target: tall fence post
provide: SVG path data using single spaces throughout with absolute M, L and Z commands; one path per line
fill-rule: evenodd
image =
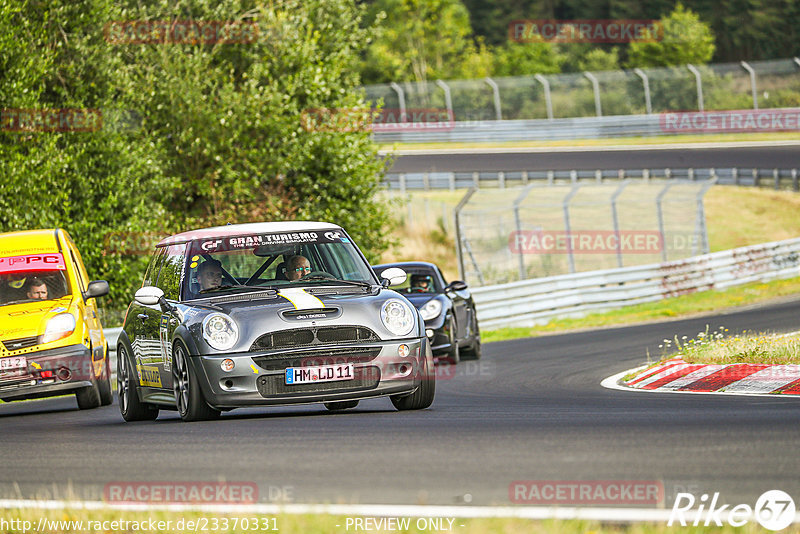
M 741 61 L 740 63 L 743 68 L 747 71 L 750 77 L 752 98 L 753 102 L 753 109 L 758 110 L 757 88 L 756 85 L 756 74 L 753 68 L 745 61 Z
M 700 238 L 701 241 L 700 245 L 701 247 L 700 254 L 707 254 L 710 250 L 706 220 L 704 209 L 704 196 L 711 187 L 717 183 L 718 179 L 715 177 L 704 185 L 697 197 L 697 214 Z
M 696 81 L 698 108 L 699 111 L 704 111 L 704 102 L 702 84 L 701 75 L 698 69 L 692 65 L 688 63 L 687 67 L 690 71 L 695 77 Z
M 390 86 L 396 93 L 398 97 L 399 106 L 401 119 L 400 123 L 406 123 L 407 121 L 406 106 L 404 90 L 395 82 L 391 82 Z
M 445 97 L 445 101 L 446 107 L 448 114 L 448 121 L 454 121 L 455 119 L 452 103 L 450 88 L 443 80 L 438 80 L 434 83 L 443 90 Z
M 545 98 L 547 118 L 550 120 L 553 120 L 553 111 L 549 80 L 540 74 L 536 74 L 534 77 L 543 87 Z
M 657 217 L 659 228 L 659 233 L 661 234 L 662 242 L 662 261 L 667 262 L 667 238 L 665 234 L 665 227 L 664 223 L 662 202 L 664 197 L 673 184 L 674 183 L 667 183 L 659 193 L 656 198 Z
M 612 217 L 614 229 L 614 233 L 616 237 L 617 259 L 618 267 L 623 267 L 623 262 L 621 248 L 620 230 L 618 217 L 617 204 L 617 200 L 625 188 L 630 182 L 629 180 L 624 180 L 612 195 L 611 199 Z
M 651 98 L 650 94 L 649 79 L 646 74 L 643 70 L 639 68 L 635 68 L 633 72 L 642 79 L 645 99 L 646 109 L 646 114 L 652 114 Z
M 592 83 L 594 95 L 596 114 L 597 118 L 602 116 L 602 112 L 600 96 L 599 87 L 599 83 L 596 77 L 590 72 L 583 72 L 584 76 Z
M 564 222 L 566 236 L 567 248 L 570 273 L 575 273 L 575 267 L 574 254 L 571 241 L 571 226 L 569 214 L 569 204 L 571 200 L 581 187 L 579 184 L 573 186 L 571 190 L 563 200 L 562 203 Z
M 523 190 L 514 201 L 513 207 L 515 226 L 517 233 L 517 244 L 519 241 L 519 236 L 522 231 L 522 226 L 519 211 L 520 205 L 535 186 L 535 184 L 531 184 L 526 187 Z M 523 280 L 527 278 L 524 259 L 524 253 L 518 250 L 518 257 L 519 279 Z
M 477 189 L 475 188 L 470 188 L 462 198 L 454 209 L 454 222 L 456 238 L 456 249 L 458 262 L 459 274 L 461 280 L 466 280 L 463 257 L 462 244 L 462 231 L 460 219 L 460 213 L 463 208 L 469 201 Z
M 495 81 L 490 78 L 491 77 L 487 77 L 483 80 L 492 88 L 493 94 L 493 98 L 495 110 L 496 120 L 501 121 L 502 119 L 501 102 L 500 98 L 499 89 Z

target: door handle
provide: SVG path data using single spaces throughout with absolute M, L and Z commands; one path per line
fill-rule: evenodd
M 148 315 L 145 313 L 141 313 L 137 315 L 137 318 L 144 322 L 148 319 Z

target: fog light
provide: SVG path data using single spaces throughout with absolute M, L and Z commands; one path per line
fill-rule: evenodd
M 432 329 L 426 329 L 426 334 L 429 339 L 432 339 L 434 336 L 434 330 Z
M 221 363 L 220 365 L 222 370 L 226 372 L 230 372 L 234 369 L 235 365 L 234 361 L 231 359 L 224 359 Z
M 410 351 L 409 347 L 404 344 L 402 344 L 398 346 L 398 355 L 401 357 L 406 357 L 409 355 Z

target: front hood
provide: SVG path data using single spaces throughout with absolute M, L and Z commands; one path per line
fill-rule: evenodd
M 0 340 L 16 339 L 40 335 L 44 333 L 47 321 L 56 314 L 69 311 L 71 303 L 71 297 L 67 296 L 60 299 L 43 301 L 28 302 L 3 306 L 0 306 Z
M 393 291 L 376 287 L 370 294 L 348 289 L 342 294 L 325 294 L 317 288 L 301 290 L 283 291 L 278 297 L 248 301 L 223 302 L 215 298 L 217 311 L 227 314 L 236 322 L 239 332 L 238 342 L 229 352 L 247 352 L 259 337 L 267 333 L 285 330 L 334 326 L 361 326 L 369 328 L 382 340 L 399 339 L 385 328 L 380 318 L 381 308 L 386 301 L 393 298 L 404 301 L 403 297 Z M 205 347 L 207 353 L 217 352 L 206 345 L 202 333 L 202 321 L 216 310 L 204 306 L 181 307 L 184 317 L 184 323 L 198 343 L 198 347 Z M 419 336 L 417 326 L 403 339 Z M 325 288 L 332 292 L 333 288 Z

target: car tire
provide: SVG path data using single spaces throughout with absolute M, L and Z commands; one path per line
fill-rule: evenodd
M 390 399 L 395 408 L 400 411 L 425 409 L 430 406 L 433 402 L 435 394 L 435 375 L 433 359 L 429 344 L 425 342 L 426 350 L 426 354 L 420 372 L 422 379 L 421 383 L 415 392 L 409 395 L 399 396 L 391 396 Z
M 454 318 L 451 316 L 449 323 L 450 341 L 450 347 L 447 358 L 450 364 L 455 365 L 459 363 L 461 359 L 461 351 L 458 342 L 456 338 L 456 327 Z
M 471 332 L 473 340 L 469 348 L 464 349 L 461 354 L 463 359 L 477 360 L 481 358 L 481 341 L 479 328 L 476 316 L 473 311 L 472 325 Z
M 97 381 L 92 376 L 92 386 L 82 388 L 76 391 L 75 394 L 79 410 L 84 410 L 97 408 L 101 406 L 101 399 L 100 392 Z
M 111 384 L 110 362 L 108 349 L 106 345 L 104 371 L 102 376 L 98 383 L 98 387 L 101 406 L 107 406 L 113 404 L 113 394 Z
M 354 408 L 359 404 L 359 400 L 354 400 L 350 401 L 346 401 L 326 402 L 324 404 L 326 408 L 330 411 L 339 411 Z
M 194 369 L 189 360 L 188 351 L 181 342 L 174 342 L 172 371 L 173 377 L 173 390 L 175 395 L 176 407 L 183 421 L 190 422 L 211 420 L 219 418 L 221 412 L 210 407 L 205 400 Z
M 128 350 L 123 342 L 117 347 L 117 379 L 118 401 L 121 415 L 126 422 L 138 421 L 155 420 L 159 414 L 159 409 L 151 404 L 140 402 L 138 394 L 138 385 L 136 382 Z

